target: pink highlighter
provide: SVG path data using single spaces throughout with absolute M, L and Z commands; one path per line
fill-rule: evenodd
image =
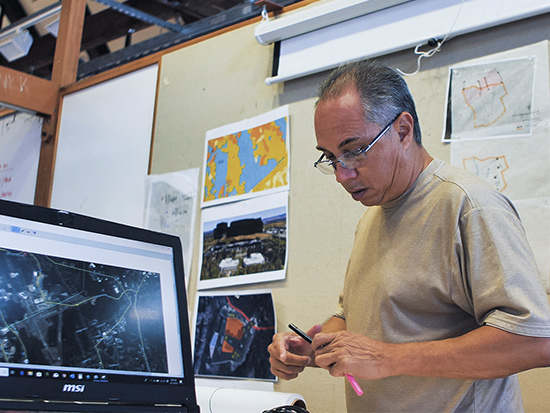
M 356 380 L 352 375 L 346 374 L 345 375 L 345 376 L 356 393 L 359 396 L 363 395 L 363 391 L 362 389 Z M 287 326 L 293 331 L 306 341 L 311 344 L 313 340 L 312 339 L 312 338 L 296 326 L 291 323 Z

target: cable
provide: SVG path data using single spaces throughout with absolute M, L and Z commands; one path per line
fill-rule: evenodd
M 419 44 L 415 47 L 414 52 L 418 56 L 417 63 L 417 67 L 415 71 L 411 73 L 407 73 L 397 68 L 396 71 L 403 76 L 412 76 L 417 74 L 420 70 L 421 63 L 421 59 L 425 57 L 432 57 L 436 53 L 440 51 L 442 46 L 447 40 L 453 31 L 455 27 L 462 10 L 465 0 L 462 0 L 454 21 L 449 31 L 441 41 L 437 39 L 433 38 L 428 41 L 424 43 Z M 426 45 L 432 46 L 432 49 L 424 52 L 420 51 L 419 52 L 419 48 Z

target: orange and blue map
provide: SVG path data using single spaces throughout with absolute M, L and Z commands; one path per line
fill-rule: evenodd
M 288 162 L 287 127 L 288 117 L 282 117 L 265 124 L 212 139 L 207 142 L 207 147 L 203 201 L 207 202 L 272 189 L 288 186 Z

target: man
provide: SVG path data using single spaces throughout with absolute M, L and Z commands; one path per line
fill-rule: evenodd
M 394 71 L 371 61 L 361 61 L 338 68 L 321 86 L 314 120 L 318 149 L 323 153 L 314 165 L 323 172 L 335 174 L 337 180 L 356 200 L 369 207 L 360 220 L 337 312 L 322 326 L 314 326 L 308 332 L 313 338 L 311 345 L 292 333 L 277 333 L 269 347 L 272 372 L 282 379 L 293 379 L 308 365 L 327 369 L 332 376 L 354 375 L 365 392 L 359 398 L 346 383 L 347 409 L 353 412 L 376 411 L 423 412 L 464 411 L 487 412 L 522 411 L 523 407 L 516 372 L 550 365 L 550 307 L 518 215 L 510 201 L 473 175 L 431 157 L 421 144 L 421 135 L 413 100 L 403 79 Z

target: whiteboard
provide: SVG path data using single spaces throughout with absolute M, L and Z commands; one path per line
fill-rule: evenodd
M 158 64 L 65 96 L 63 100 L 51 201 L 51 207 L 66 210 L 135 226 L 142 226 L 145 194 L 145 178 L 148 172 L 158 71 Z
M 15 201 L 24 203 L 33 204 L 37 179 L 41 142 L 42 118 L 31 114 L 17 112 L 0 118 L 0 199 Z

